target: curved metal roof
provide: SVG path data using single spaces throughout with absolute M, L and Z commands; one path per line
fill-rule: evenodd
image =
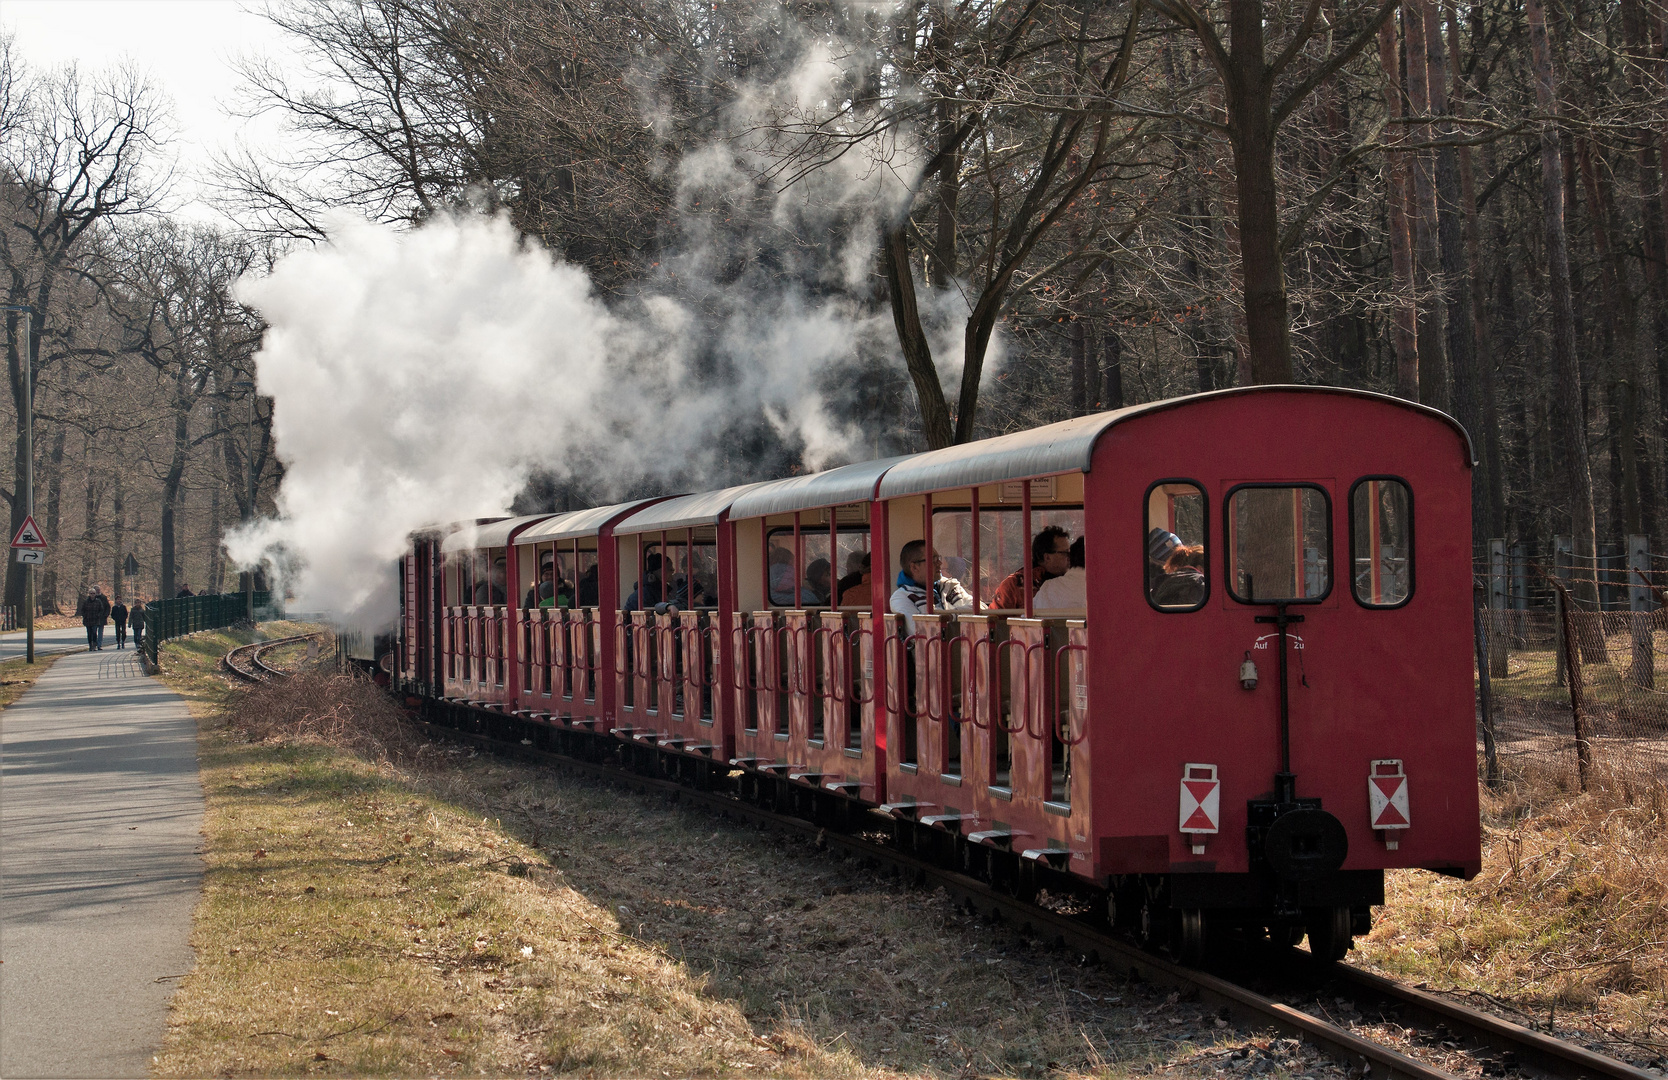
M 732 520 L 873 500 L 876 484 L 889 469 L 901 462 L 909 460 L 909 456 L 895 456 L 876 460 L 855 463 L 823 472 L 785 478 L 756 485 L 745 495 L 735 500 L 729 511 Z
M 714 524 L 741 494 L 771 483 L 763 482 L 736 486 L 718 491 L 692 494 L 671 498 L 640 510 L 615 526 L 615 535 L 625 535 Z
M 659 500 L 655 499 L 640 499 L 558 515 L 525 531 L 516 538 L 516 545 L 556 541 L 594 535 L 611 520 L 634 509 Z
M 506 546 L 510 535 L 516 528 L 548 518 L 551 514 L 537 514 L 518 517 L 502 518 L 483 525 L 471 526 L 467 524 L 458 526 L 456 530 L 444 538 L 441 551 L 448 553 L 458 551 Z
M 1386 395 L 1344 388 L 1279 384 L 1240 387 L 1167 399 L 1077 418 L 1042 427 L 918 454 L 890 468 L 880 480 L 878 496 L 888 498 L 1073 471 L 1090 472 L 1095 444 L 1104 432 L 1117 424 L 1148 413 L 1185 406 L 1213 398 L 1273 392 L 1329 394 L 1373 399 L 1428 414 L 1451 425 L 1464 441 L 1467 464 L 1476 464 L 1470 436 L 1456 419 L 1433 408 Z

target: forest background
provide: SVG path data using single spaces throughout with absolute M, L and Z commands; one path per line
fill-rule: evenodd
M 228 224 L 210 227 L 168 213 L 169 105 L 133 68 L 32 70 L 0 39 L 0 254 L 9 304 L 33 307 L 36 512 L 53 550 L 39 589 L 43 609 L 68 607 L 94 580 L 148 596 L 236 587 L 221 538 L 240 519 L 271 511 L 283 474 L 270 439 L 271 402 L 254 394 L 262 319 L 233 296 L 232 283 L 326 237 L 332 212 L 415 228 L 438 215 L 494 213 L 587 272 L 604 301 L 670 293 L 697 313 L 776 288 L 840 300 L 887 326 L 818 376 L 823 408 L 863 432 L 862 457 L 934 447 L 1180 394 L 1269 381 L 1340 385 L 1396 394 L 1456 414 L 1477 445 L 1474 533 L 1546 546 L 1554 533 L 1572 536 L 1578 560 L 1627 534 L 1668 535 L 1668 160 L 1668 8 L 1648 0 L 1402 0 L 920 0 L 908 3 L 785 3 L 768 0 L 286 0 L 265 11 L 307 59 L 308 79 L 256 59 L 244 63 L 246 115 L 285 119 L 290 142 L 222 155 L 208 181 Z M 715 486 L 803 470 L 805 446 L 768 415 L 731 418 L 722 474 L 680 479 Z M 0 481 L 14 530 L 22 519 L 23 323 L 5 321 L 12 408 L 0 420 L 14 451 Z M 574 479 L 578 472 L 534 477 L 515 509 L 566 509 L 633 494 Z M 702 362 L 722 374 L 725 342 L 700 326 Z M 8 563 L 4 603 L 21 602 L 21 575 Z

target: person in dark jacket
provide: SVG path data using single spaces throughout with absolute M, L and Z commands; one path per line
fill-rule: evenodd
M 127 633 L 127 627 L 130 615 L 128 607 L 118 598 L 111 608 L 110 613 L 111 621 L 114 627 L 117 649 L 125 648 Z
M 584 571 L 577 584 L 577 602 L 580 607 L 597 607 L 599 595 L 598 565 L 593 564 Z
M 182 598 L 191 597 L 195 595 L 188 583 L 182 583 L 182 586 L 176 594 L 176 598 Z
M 99 586 L 94 584 L 78 606 L 77 613 L 81 618 L 87 631 L 89 651 L 97 651 L 102 649 L 103 630 L 109 619 L 111 609 L 109 601 L 102 593 Z
M 148 615 L 147 609 L 142 598 L 137 598 L 129 614 L 129 619 L 133 632 L 134 644 L 136 649 L 141 649 Z

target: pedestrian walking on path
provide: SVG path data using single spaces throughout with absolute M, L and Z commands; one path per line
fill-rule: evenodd
M 118 597 L 111 608 L 110 615 L 115 634 L 117 649 L 124 649 L 130 612 L 128 608 Z
M 132 630 L 135 649 L 143 648 L 143 639 L 148 619 L 148 611 L 142 597 L 137 598 L 129 614 L 129 619 Z
M 165 1036 L 169 998 L 196 960 L 189 943 L 191 916 L 202 890 L 201 836 L 203 801 L 196 756 L 196 725 L 183 700 L 158 681 L 142 676 L 131 652 L 121 659 L 72 654 L 56 661 L 20 699 L 5 709 L 0 730 L 0 1038 L 0 1077 L 144 1077 Z
M 111 606 L 109 600 L 102 593 L 98 585 L 94 583 L 78 607 L 77 613 L 81 618 L 87 633 L 89 651 L 97 651 L 102 649 L 103 632 L 111 614 Z

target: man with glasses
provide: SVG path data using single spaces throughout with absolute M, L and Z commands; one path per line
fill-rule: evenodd
M 1036 590 L 1044 581 L 1064 575 L 1070 565 L 1071 538 L 1062 527 L 1051 525 L 1040 531 L 1032 541 L 1032 564 L 1028 573 L 1024 570 L 1015 571 L 998 585 L 992 598 L 991 607 L 1001 609 L 1020 609 L 1024 607 L 1026 591 L 1034 595 Z
M 932 604 L 936 611 L 970 608 L 973 599 L 959 580 L 941 575 L 928 573 L 925 541 L 915 540 L 905 544 L 900 554 L 901 568 L 897 578 L 897 585 L 889 604 L 891 611 L 903 617 L 907 634 L 914 634 L 913 616 L 926 613 L 927 589 L 926 581 L 935 579 L 932 586 Z

